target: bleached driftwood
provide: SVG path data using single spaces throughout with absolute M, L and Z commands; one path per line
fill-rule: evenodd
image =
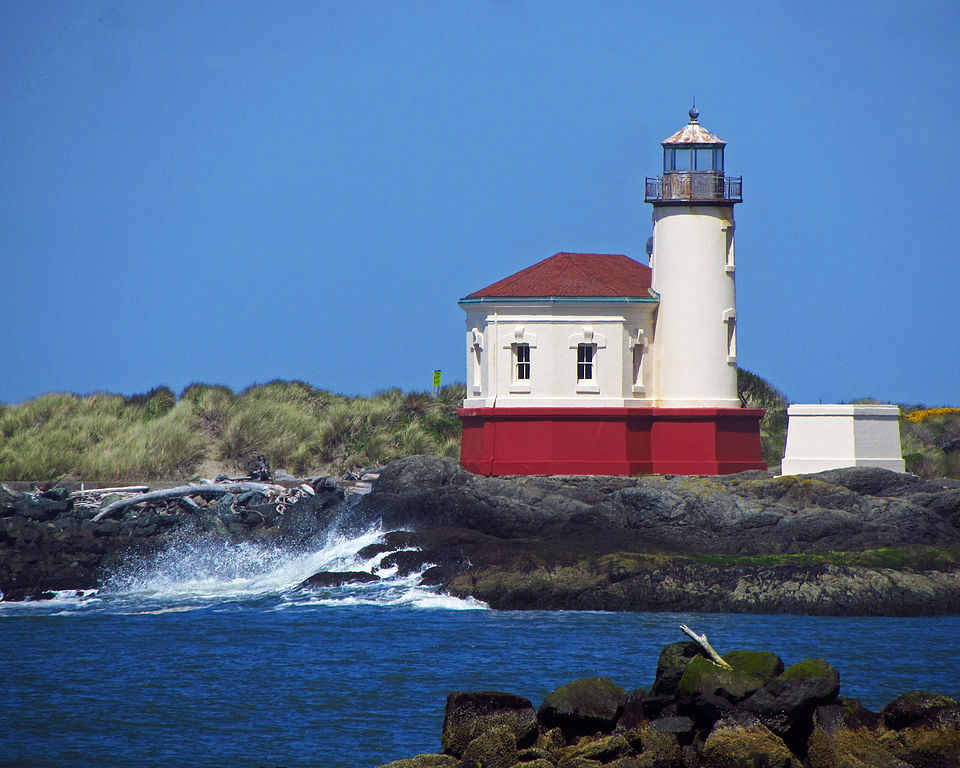
M 149 491 L 149 486 L 129 486 L 125 487 L 106 488 L 90 489 L 83 489 L 71 493 L 69 498 L 75 498 L 83 496 L 89 496 L 108 495 L 114 493 L 141 493 Z
M 699 644 L 711 662 L 724 669 L 732 671 L 732 667 L 715 651 L 709 643 L 705 634 L 698 635 L 685 624 L 680 624 L 680 630 L 695 642 Z
M 145 493 L 116 501 L 104 508 L 93 519 L 94 523 L 121 509 L 149 501 L 162 501 L 185 498 L 195 496 L 220 496 L 230 493 L 258 492 L 268 498 L 285 493 L 287 489 L 279 485 L 256 482 L 232 482 L 228 483 L 210 483 L 194 484 Z

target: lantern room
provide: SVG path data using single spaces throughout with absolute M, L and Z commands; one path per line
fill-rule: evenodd
M 726 200 L 734 203 L 742 201 L 741 177 L 726 177 L 724 171 L 724 154 L 725 142 L 702 127 L 698 122 L 699 112 L 694 105 L 688 112 L 690 120 L 685 127 L 662 142 L 663 150 L 663 177 L 646 179 L 646 202 L 682 202 L 705 200 Z

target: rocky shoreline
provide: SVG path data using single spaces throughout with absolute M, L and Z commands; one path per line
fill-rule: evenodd
M 449 693 L 441 737 L 442 753 L 423 754 L 389 763 L 379 768 L 665 768 L 867 768 L 957 768 L 960 764 L 960 702 L 948 695 L 922 691 L 907 692 L 876 713 L 864 708 L 859 701 L 840 697 L 839 673 L 824 659 L 807 659 L 786 668 L 780 658 L 771 652 L 740 650 L 723 655 L 727 670 L 710 660 L 696 642 L 679 642 L 662 648 L 652 690 L 626 691 L 604 677 L 577 680 L 558 687 L 535 709 L 529 700 L 512 694 L 494 691 Z
M 245 490 L 131 506 L 94 521 L 110 500 L 81 504 L 71 485 L 42 490 L 6 486 L 0 493 L 0 588 L 5 600 L 41 597 L 53 590 L 95 588 L 123 559 L 159 550 L 174 536 L 192 535 L 273 541 L 296 547 L 332 528 L 357 532 L 379 523 L 387 534 L 364 555 L 389 552 L 383 563 L 406 573 L 424 571 L 424 581 L 456 596 L 471 596 L 502 609 L 577 609 L 631 611 L 702 611 L 855 615 L 927 615 L 960 613 L 960 481 L 932 481 L 876 469 L 849 469 L 798 477 L 773 477 L 761 471 L 721 477 L 656 476 L 487 478 L 470 474 L 450 459 L 414 455 L 381 469 L 368 494 L 348 496 L 354 484 L 326 478 L 284 479 L 279 490 Z M 320 576 L 318 583 L 343 580 L 345 576 Z

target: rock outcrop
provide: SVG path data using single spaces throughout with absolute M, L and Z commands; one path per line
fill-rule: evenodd
M 473 596 L 497 608 L 751 612 L 832 615 L 907 615 L 960 612 L 960 481 L 935 482 L 879 469 L 863 468 L 825 472 L 818 475 L 774 477 L 759 471 L 719 477 L 658 476 L 624 477 L 538 477 L 486 478 L 464 471 L 454 460 L 412 456 L 384 468 L 370 493 L 348 512 L 348 519 L 358 528 L 380 519 L 385 527 L 410 529 L 416 552 L 406 552 L 401 567 L 410 572 L 432 564 L 424 579 L 458 596 Z
M 95 510 L 78 508 L 63 488 L 25 494 L 0 491 L 0 587 L 6 600 L 39 595 L 49 590 L 96 587 L 106 569 L 122 558 L 161 547 L 172 533 L 188 530 L 237 538 L 279 537 L 300 543 L 327 525 L 360 531 L 380 523 L 385 531 L 382 567 L 396 567 L 400 574 L 423 572 L 423 581 L 459 597 L 472 596 L 500 609 L 539 609 L 793 613 L 827 615 L 912 615 L 960 613 L 960 481 L 931 481 L 878 469 L 836 470 L 809 476 L 775 477 L 757 471 L 728 476 L 552 477 L 487 478 L 470 474 L 451 459 L 414 455 L 383 468 L 368 494 L 347 505 L 343 488 L 328 478 L 316 481 L 315 495 L 282 508 L 255 492 L 236 494 L 194 505 L 131 508 L 94 522 Z M 343 576 L 317 576 L 333 584 Z
M 946 695 L 911 691 L 885 707 L 882 713 L 869 712 L 858 701 L 839 697 L 839 673 L 824 659 L 808 659 L 785 668 L 780 658 L 770 652 L 734 651 L 723 656 L 733 670 L 724 670 L 700 654 L 697 643 L 673 643 L 662 650 L 652 691 L 635 690 L 629 694 L 610 680 L 600 677 L 566 683 L 547 696 L 534 717 L 531 702 L 504 692 L 452 693 L 448 698 L 441 741 L 443 752 L 396 761 L 380 768 L 716 768 L 960 768 L 960 702 Z

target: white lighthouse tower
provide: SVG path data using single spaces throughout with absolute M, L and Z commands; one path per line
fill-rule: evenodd
M 724 142 L 701 127 L 694 107 L 687 126 L 663 142 L 663 176 L 646 179 L 645 200 L 653 205 L 653 232 L 650 267 L 621 254 L 559 253 L 463 297 L 459 302 L 466 315 L 467 396 L 459 413 L 462 421 L 461 464 L 472 472 L 490 475 L 543 474 L 722 474 L 765 468 L 760 437 L 762 410 L 740 407 L 737 386 L 735 291 L 734 287 L 733 208 L 741 199 L 741 178 L 724 175 Z
M 658 309 L 653 349 L 655 380 L 652 387 L 655 408 L 739 408 L 737 389 L 735 284 L 734 279 L 734 204 L 742 201 L 741 178 L 724 175 L 724 141 L 704 129 L 698 122 L 699 113 L 695 106 L 689 111 L 690 123 L 663 142 L 663 176 L 658 178 L 647 178 L 645 199 L 653 205 L 652 289 L 663 298 Z

